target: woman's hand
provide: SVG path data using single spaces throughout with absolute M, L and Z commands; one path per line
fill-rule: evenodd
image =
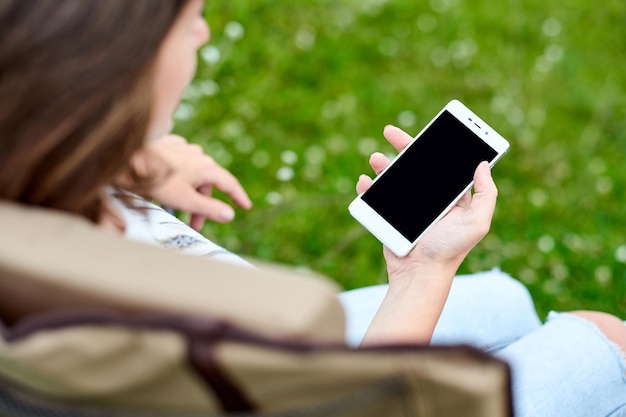
M 421 267 L 425 263 L 456 264 L 458 266 L 469 252 L 486 234 L 489 230 L 496 203 L 497 189 L 491 177 L 490 170 L 487 162 L 483 162 L 478 167 L 474 176 L 474 194 L 469 192 L 460 199 L 450 212 L 428 230 L 415 247 L 405 258 L 400 258 L 384 247 L 384 254 L 387 262 L 390 281 L 398 276 L 402 276 L 415 265 Z M 384 137 L 400 152 L 412 139 L 407 133 L 394 126 L 387 126 L 384 130 Z M 390 163 L 388 158 L 381 153 L 374 153 L 370 158 L 370 164 L 377 175 Z M 363 193 L 372 183 L 372 178 L 362 174 L 357 184 L 357 193 Z
M 231 221 L 234 217 L 234 210 L 230 205 L 211 196 L 214 188 L 223 192 L 229 196 L 236 205 L 244 209 L 249 209 L 252 205 L 247 193 L 236 178 L 228 171 L 215 162 L 210 156 L 206 155 L 200 145 L 190 144 L 182 137 L 175 135 L 166 135 L 165 137 L 149 142 L 143 152 L 135 157 L 134 162 L 136 168 L 155 176 L 155 182 L 150 191 L 150 197 L 169 207 L 191 213 L 190 226 L 198 231 L 207 219 L 223 223 Z
M 491 177 L 488 163 L 482 162 L 474 174 L 474 193 L 469 192 L 440 220 L 429 229 L 409 254 L 400 258 L 384 247 L 384 254 L 387 264 L 389 283 L 388 291 L 363 340 L 361 345 L 397 343 L 425 344 L 429 342 L 448 295 L 452 281 L 460 264 L 468 253 L 488 232 L 495 207 L 497 195 L 497 189 Z M 388 126 L 384 130 L 384 136 L 399 152 L 413 139 L 398 127 Z M 390 162 L 382 153 L 374 153 L 370 159 L 370 164 L 376 174 L 380 173 Z M 357 192 L 362 193 L 372 185 L 372 178 L 362 174 L 357 184 Z

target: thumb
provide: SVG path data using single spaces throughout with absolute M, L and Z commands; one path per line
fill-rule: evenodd
M 488 162 L 484 161 L 479 164 L 474 175 L 474 194 L 472 198 L 472 205 L 482 210 L 492 213 L 495 209 L 498 191 L 491 175 L 491 171 Z

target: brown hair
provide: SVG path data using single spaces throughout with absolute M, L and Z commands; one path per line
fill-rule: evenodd
M 97 222 L 103 212 L 103 189 L 122 178 L 130 178 L 138 185 L 147 183 L 130 166 L 131 156 L 144 145 L 152 104 L 152 68 L 160 45 L 187 0 L 1 0 L 0 8 L 0 199 L 53 208 L 77 214 Z

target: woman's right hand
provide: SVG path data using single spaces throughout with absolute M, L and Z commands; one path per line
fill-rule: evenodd
M 474 193 L 469 192 L 459 200 L 450 212 L 428 230 L 415 247 L 406 257 L 398 257 L 385 247 L 384 252 L 387 263 L 390 281 L 406 275 L 411 275 L 411 271 L 415 268 L 422 268 L 430 263 L 456 265 L 457 268 L 468 253 L 486 234 L 489 230 L 497 198 L 497 188 L 491 177 L 490 169 L 487 162 L 483 162 L 478 167 L 474 176 Z M 384 130 L 384 136 L 399 152 L 410 143 L 412 138 L 402 130 L 394 126 L 386 126 Z M 370 164 L 376 175 L 384 170 L 390 161 L 384 154 L 376 152 L 370 158 Z M 362 174 L 357 184 L 357 192 L 362 193 L 372 184 L 372 178 Z

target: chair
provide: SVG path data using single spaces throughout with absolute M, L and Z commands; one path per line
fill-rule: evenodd
M 471 416 L 490 417 L 511 416 L 510 372 L 507 364 L 467 346 L 388 346 L 352 349 L 343 343 L 343 313 L 335 295 L 337 288 L 330 280 L 271 265 L 257 270 L 207 260 L 134 243 L 99 231 L 86 222 L 67 215 L 0 202 L 0 319 L 0 415 L 85 417 L 168 416 L 372 416 Z

